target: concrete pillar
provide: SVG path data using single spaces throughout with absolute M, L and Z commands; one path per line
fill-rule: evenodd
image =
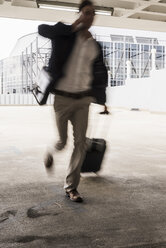
M 108 87 L 112 86 L 111 85 L 111 72 L 112 71 L 108 70 Z
M 30 89 L 32 89 L 33 83 L 33 53 L 32 42 L 30 45 L 30 78 L 31 82 Z
M 127 69 L 127 79 L 130 79 L 131 77 L 131 61 L 129 60 L 126 61 Z
M 38 37 L 36 37 L 36 81 L 38 77 Z
M 155 70 L 156 70 L 156 49 L 151 49 L 152 59 L 152 71 Z

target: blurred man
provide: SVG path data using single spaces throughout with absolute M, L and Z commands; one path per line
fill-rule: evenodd
M 51 39 L 52 45 L 52 51 L 49 63 L 49 71 L 53 79 L 53 85 L 52 93 L 55 94 L 54 108 L 56 117 L 56 122 L 59 134 L 59 140 L 55 146 L 57 150 L 62 150 L 66 144 L 67 138 L 67 133 L 68 121 L 70 121 L 73 127 L 74 147 L 70 162 L 64 187 L 67 195 L 72 201 L 79 202 L 83 200 L 77 190 L 80 179 L 80 172 L 85 153 L 86 129 L 87 131 L 89 105 L 95 98 L 97 103 L 104 104 L 105 102 L 105 91 L 102 90 L 103 94 L 100 95 L 100 89 L 107 87 L 107 71 L 103 61 L 103 57 L 101 47 L 93 38 L 90 32 L 88 31 L 94 21 L 95 11 L 93 3 L 89 0 L 81 2 L 79 9 L 79 18 L 71 25 L 66 25 L 60 22 L 52 26 L 43 24 L 38 27 L 39 34 L 47 38 Z M 45 165 L 48 169 L 52 167 L 53 163 L 53 155 L 48 153 L 45 160 Z

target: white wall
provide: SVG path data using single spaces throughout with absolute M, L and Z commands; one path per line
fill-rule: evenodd
M 166 113 L 166 68 L 161 70 L 156 70 L 151 72 L 151 77 L 147 78 L 131 79 L 126 80 L 126 85 L 122 86 L 110 87 L 107 88 L 107 105 L 113 107 L 122 107 L 131 109 L 134 108 L 142 109 L 152 111 L 158 112 L 162 112 Z M 0 105 L 16 105 L 14 104 L 23 105 L 37 105 L 36 101 L 32 94 L 0 94 Z M 52 104 L 54 96 L 50 94 L 47 104 Z
M 163 70 L 156 70 L 151 72 L 151 76 L 149 78 L 129 79 L 126 80 L 126 86 L 109 87 L 107 90 L 107 104 L 110 106 L 115 107 L 136 108 L 152 111 L 161 112 L 166 112 L 166 69 L 161 69 Z
M 166 69 L 162 69 L 164 70 L 153 71 L 151 74 L 152 81 L 151 92 L 151 107 L 150 105 L 151 110 L 155 111 L 166 112 Z

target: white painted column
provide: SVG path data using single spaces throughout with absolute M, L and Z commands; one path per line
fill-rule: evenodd
M 127 69 L 127 79 L 130 79 L 131 77 L 131 61 L 129 60 L 126 61 Z
M 37 82 L 38 74 L 38 37 L 36 37 L 36 80 Z
M 111 72 L 112 71 L 108 70 L 108 87 L 112 86 L 111 85 Z
M 155 70 L 156 70 L 156 49 L 151 49 L 152 59 L 152 71 Z

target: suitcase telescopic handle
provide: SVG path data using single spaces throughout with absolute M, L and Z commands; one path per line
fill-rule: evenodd
M 99 113 L 99 111 L 96 113 L 94 110 L 96 104 L 92 104 L 90 107 L 89 115 L 89 119 L 88 124 L 87 135 L 85 135 L 91 139 L 97 137 L 95 138 L 99 138 L 99 137 L 104 139 L 108 139 L 108 130 L 109 129 L 105 128 L 105 121 L 102 120 L 105 120 L 109 122 L 110 118 L 110 116 L 108 115 L 104 115 L 104 116 Z M 94 121 L 95 118 L 95 122 Z M 95 123 L 95 127 L 94 124 Z

